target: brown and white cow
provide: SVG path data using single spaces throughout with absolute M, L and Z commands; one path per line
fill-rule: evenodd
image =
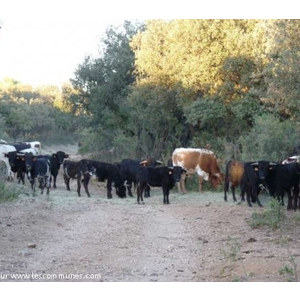
M 187 148 L 178 148 L 173 151 L 172 158 L 173 166 L 179 166 L 188 171 L 182 175 L 180 182 L 178 186 L 178 191 L 183 193 L 187 192 L 185 185 L 185 177 L 192 174 L 197 173 L 199 177 L 199 192 L 202 192 L 203 180 L 210 181 L 215 188 L 220 185 L 224 178 L 224 174 L 221 172 L 217 162 L 217 158 L 215 154 L 211 151 L 207 149 Z

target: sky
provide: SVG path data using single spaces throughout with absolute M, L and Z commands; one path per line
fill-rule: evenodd
M 48 85 L 55 85 L 60 86 L 64 83 L 68 82 L 70 78 L 74 78 L 74 72 L 86 55 L 99 56 L 99 43 L 109 25 L 115 26 L 123 24 L 124 20 L 141 20 L 157 18 L 165 19 L 176 18 L 246 18 L 245 11 L 249 13 L 250 9 L 237 10 L 232 10 L 232 7 L 241 8 L 241 0 L 219 1 L 213 0 L 204 5 L 202 1 L 190 0 L 185 0 L 184 5 L 180 1 L 177 7 L 174 1 L 154 0 L 147 2 L 138 0 L 18 0 L 2 0 L 0 4 L 0 81 L 7 77 L 33 86 Z M 260 10 L 256 10 L 256 17 L 260 17 L 263 10 L 260 2 Z M 254 7 L 257 0 L 253 0 L 252 3 Z M 194 3 L 198 3 L 197 8 Z M 239 6 L 234 5 L 237 2 Z
M 15 79 L 23 83 L 35 86 L 44 85 L 61 85 L 74 76 L 74 72 L 78 65 L 82 63 L 86 55 L 98 56 L 99 51 L 99 42 L 108 26 L 113 25 L 122 25 L 127 16 L 113 15 L 113 7 L 106 9 L 99 4 L 104 1 L 80 1 L 76 2 L 64 1 L 37 1 L 23 0 L 17 1 L 11 0 L 0 3 L 0 20 L 1 24 L 0 35 L 0 81 L 7 77 Z

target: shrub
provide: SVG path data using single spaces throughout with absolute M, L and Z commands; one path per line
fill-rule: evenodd
M 14 184 L 8 185 L 5 183 L 0 181 L 0 203 L 2 202 L 6 202 L 11 201 L 15 199 L 19 196 L 20 192 L 20 188 L 19 190 Z
M 279 119 L 272 115 L 264 115 L 256 118 L 254 126 L 247 136 L 244 136 L 239 139 L 239 142 L 242 146 L 242 155 L 241 159 L 246 161 L 257 160 L 263 160 L 280 161 L 286 158 L 287 156 L 295 154 L 295 150 L 299 144 L 299 129 L 291 121 L 287 120 L 281 122 Z
M 285 217 L 285 215 L 283 207 L 279 202 L 278 200 L 274 199 L 272 199 L 269 203 L 267 208 L 262 212 L 254 212 L 251 219 L 250 224 L 251 227 L 254 228 L 265 226 L 269 227 L 273 229 L 278 229 L 280 226 L 281 222 Z

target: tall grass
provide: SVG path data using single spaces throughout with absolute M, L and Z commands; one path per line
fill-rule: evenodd
M 0 181 L 0 203 L 5 202 L 11 201 L 17 198 L 21 192 L 20 188 L 19 188 L 14 184 L 9 184 Z

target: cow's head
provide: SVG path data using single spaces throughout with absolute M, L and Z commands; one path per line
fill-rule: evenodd
M 251 165 L 254 169 L 257 175 L 260 180 L 265 181 L 270 171 L 274 170 L 277 164 L 267 161 L 259 161 L 251 164 Z
M 117 187 L 116 188 L 116 193 L 118 197 L 122 198 L 126 198 L 126 187 L 122 184 L 121 186 Z
M 17 161 L 22 160 L 24 160 L 24 157 L 22 157 L 19 155 L 21 154 L 16 151 L 12 151 L 8 153 L 4 153 L 4 156 L 8 158 L 9 163 L 11 167 L 14 167 L 16 165 Z
M 15 162 L 14 162 L 16 157 L 16 153 L 18 152 L 15 151 L 10 151 L 12 152 L 4 153 L 3 152 L 4 157 L 8 158 L 8 161 L 11 167 L 14 167 Z
M 221 173 L 211 174 L 209 176 L 209 180 L 213 186 L 215 188 L 216 188 L 220 185 L 221 185 L 223 181 L 225 176 L 224 175 L 224 174 L 220 172 Z
M 37 158 L 34 154 L 30 152 L 26 152 L 25 154 L 24 152 L 24 158 L 26 169 L 29 173 L 30 172 L 33 166 L 33 165 Z M 21 156 L 23 156 L 22 154 Z
M 184 173 L 186 173 L 186 170 L 179 166 L 176 166 L 172 167 L 168 167 L 168 171 L 170 176 L 171 174 L 175 182 L 180 182 L 181 176 Z
M 63 151 L 58 151 L 54 154 L 52 154 L 52 157 L 57 160 L 59 164 L 63 164 L 64 159 L 69 157 L 70 156 Z

